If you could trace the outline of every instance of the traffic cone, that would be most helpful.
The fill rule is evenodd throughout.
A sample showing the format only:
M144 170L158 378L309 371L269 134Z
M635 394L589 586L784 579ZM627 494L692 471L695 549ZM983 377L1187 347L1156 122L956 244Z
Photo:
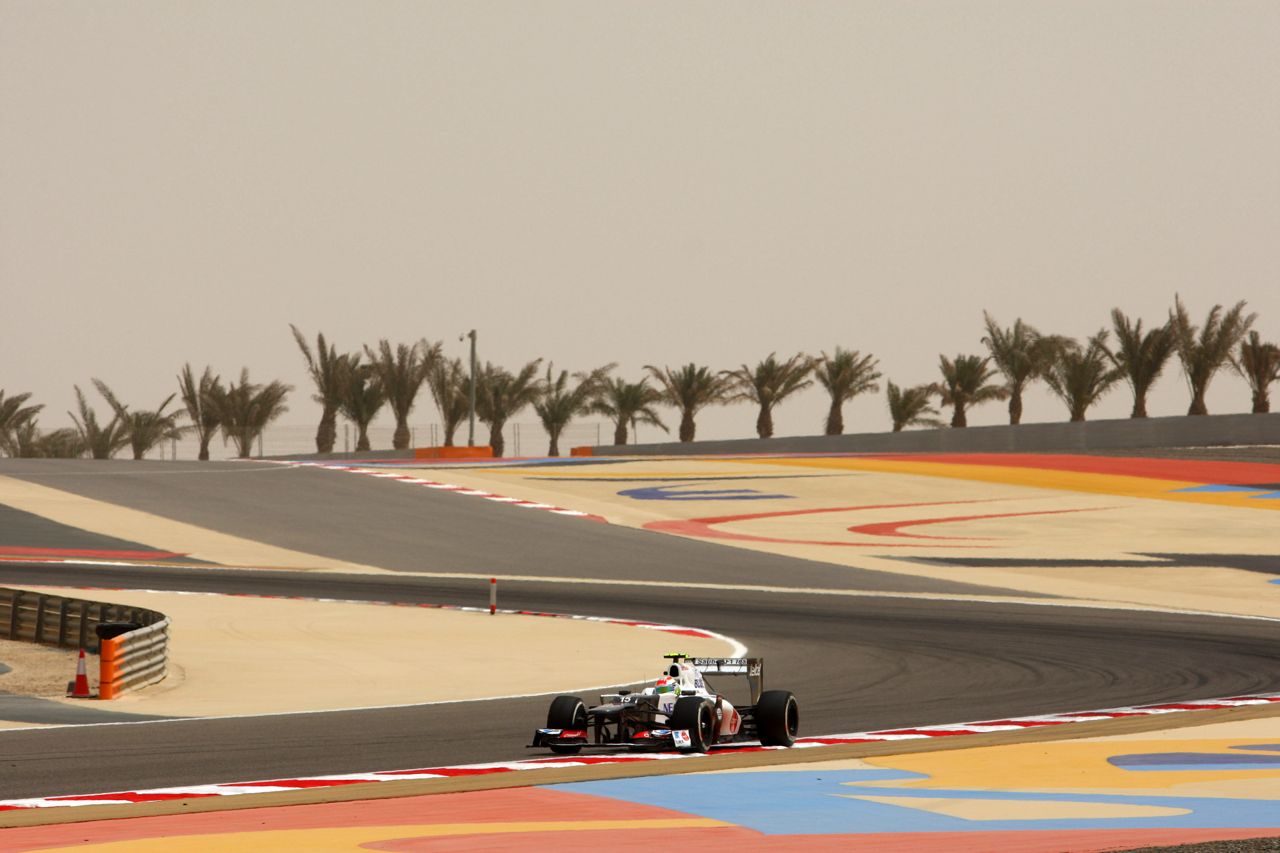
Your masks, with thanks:
M86 658L84 650L80 648L76 676L73 688L69 695L73 698L91 698L86 665Z

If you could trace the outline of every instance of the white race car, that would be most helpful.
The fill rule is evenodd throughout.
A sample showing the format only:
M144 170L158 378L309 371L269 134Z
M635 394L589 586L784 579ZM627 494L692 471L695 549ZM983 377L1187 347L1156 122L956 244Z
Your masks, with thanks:
M792 746L797 736L799 715L796 699L788 690L763 690L763 660L759 658L690 658L683 654L666 655L670 664L655 684L639 692L624 691L600 696L600 704L589 708L578 696L557 696L550 705L546 727L537 730L530 748L548 748L556 754L575 754L588 747L707 752L712 745L756 741L766 746ZM750 703L737 708L707 682L707 675L745 676L750 690Z

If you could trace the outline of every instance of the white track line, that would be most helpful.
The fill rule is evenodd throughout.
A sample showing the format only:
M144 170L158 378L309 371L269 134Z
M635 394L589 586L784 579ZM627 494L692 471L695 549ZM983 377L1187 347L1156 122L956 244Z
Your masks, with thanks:
M325 464L310 462L278 462L280 466L312 467L364 475L444 491L450 491L458 495L483 498L487 500L504 503L522 508L544 510L558 515L581 518L603 523L609 523L603 516L544 503L495 494L486 490L449 483L432 481L390 470L364 467L357 464Z
M319 577L329 574L387 578L400 577L487 581L492 578L502 581L570 585L620 586L794 595L815 595L839 597L972 603L1130 612L1157 613L1280 623L1280 617L1173 608L1129 602L964 594L897 592L849 589L693 582L670 580L653 581L604 578L463 572L412 572L389 570L365 573L328 570L310 570L282 567L148 563L141 562L25 556L20 558L0 556L0 567L7 563L25 563L101 567L184 569L207 571L229 570L275 572L302 572Z

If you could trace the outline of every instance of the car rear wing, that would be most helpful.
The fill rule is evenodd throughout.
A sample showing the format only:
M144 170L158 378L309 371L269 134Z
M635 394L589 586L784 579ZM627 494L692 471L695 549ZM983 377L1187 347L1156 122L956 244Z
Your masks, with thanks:
M743 676L747 678L751 696L751 705L757 704L763 691L763 658L691 658L692 662L697 669L705 675L730 675Z

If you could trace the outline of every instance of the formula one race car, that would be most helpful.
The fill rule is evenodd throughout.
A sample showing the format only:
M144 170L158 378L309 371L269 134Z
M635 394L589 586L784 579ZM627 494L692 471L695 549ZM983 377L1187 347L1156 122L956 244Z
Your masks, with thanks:
M556 754L576 754L586 747L627 748L635 750L671 750L706 752L712 745L756 741L766 746L793 746L798 732L798 705L791 691L763 689L763 660L759 658L690 658L683 654L665 655L671 663L654 685L638 693L624 690L600 696L600 704L589 708L576 696L559 695L551 702L546 727L537 730L530 748L548 748ZM750 703L737 708L708 684L706 675L746 676L750 693Z

